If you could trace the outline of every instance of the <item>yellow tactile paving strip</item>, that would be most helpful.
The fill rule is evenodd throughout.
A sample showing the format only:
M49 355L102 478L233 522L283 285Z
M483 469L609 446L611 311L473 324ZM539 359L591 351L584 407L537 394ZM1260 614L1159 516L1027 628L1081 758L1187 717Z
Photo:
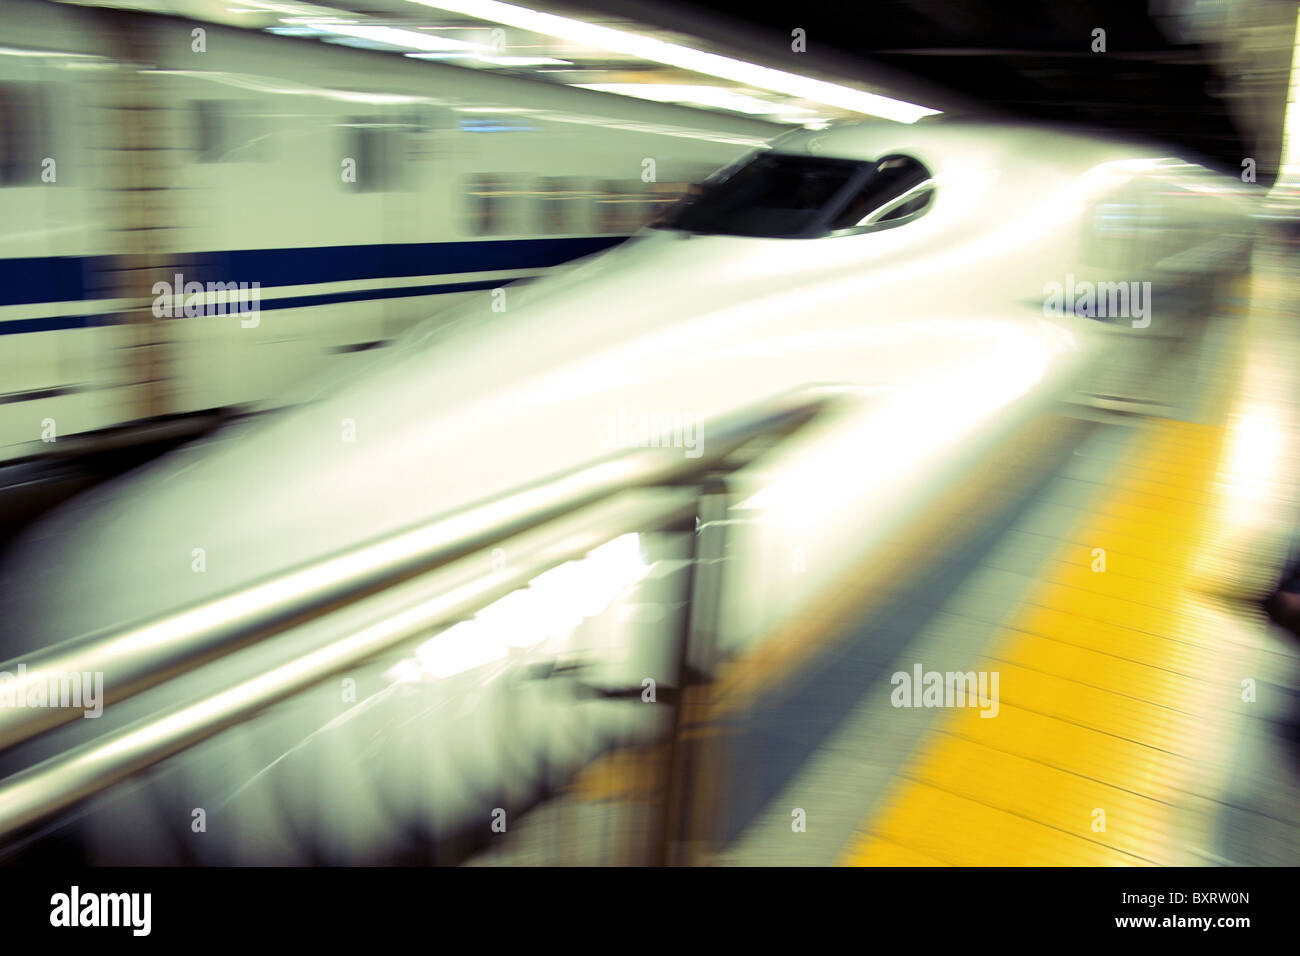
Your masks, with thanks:
M953 709L840 861L852 865L1135 865L1167 863L1175 860L1175 808L1193 772L1192 758L1206 723L1198 718L1225 689L1204 614L1197 611L1191 584L1195 561L1213 521L1214 481L1223 450L1224 428L1173 421L1155 422L1140 460L1124 468L1044 569L1036 589L992 642L990 654L976 665L1000 673L998 716L988 719L975 708ZM1105 549L1105 571L1093 571L1093 548Z

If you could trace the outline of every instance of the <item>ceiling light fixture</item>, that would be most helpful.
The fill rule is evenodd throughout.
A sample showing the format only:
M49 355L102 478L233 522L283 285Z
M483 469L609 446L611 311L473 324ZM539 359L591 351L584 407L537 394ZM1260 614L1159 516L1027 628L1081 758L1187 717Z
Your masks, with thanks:
M424 6L518 28L523 30L678 68L858 113L909 124L940 111L900 100L755 64L657 39L647 35L603 26L493 0L408 0Z

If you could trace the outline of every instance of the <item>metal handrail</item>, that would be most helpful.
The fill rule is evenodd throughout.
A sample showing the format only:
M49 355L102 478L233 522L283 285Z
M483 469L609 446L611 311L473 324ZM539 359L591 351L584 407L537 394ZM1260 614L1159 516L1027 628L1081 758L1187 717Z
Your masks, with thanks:
M666 455L660 448L635 449L539 484L441 517L423 525L299 567L268 579L139 624L93 633L0 664L0 670L16 675L9 691L25 696L31 686L48 685L52 676L74 673L104 673L104 704L119 701L235 650L322 609L351 600L494 543L626 489L684 481L715 467L738 447L757 436L810 417L843 395L834 390L813 388L790 393L712 426L708 451L696 459ZM28 739L80 716L75 708L0 708L0 749Z
M632 490L512 538L510 564L492 569L482 552L468 555L311 623L323 630L320 642L304 654L210 694L80 745L0 781L0 840L47 819L309 687L439 627L462 619L561 563L579 557L619 535L633 531L660 530L691 521L698 498L693 488Z
M681 460L657 450L638 450L307 567L139 628L63 646L45 654L47 660L66 660L68 670L94 670L86 661L114 654L137 676L133 693L241 647L251 636L278 622L300 649L293 658L261 669L245 668L216 690L69 749L0 781L0 843L338 673L470 615L550 569L629 531L659 531L700 514L699 487L645 487L699 479L705 472L736 471L735 449L752 439L807 420L834 402L861 397L860 390L824 388L796 392L720 427L707 456ZM662 861L670 861L673 829L688 805L674 788L685 772L670 759ZM698 630L707 638L713 608L697 605L692 584L685 633ZM486 549L508 541L511 555L509 564L493 564ZM215 607L225 615L204 623L200 612ZM326 576L325 585L309 577L311 569ZM222 603L241 600L252 606L239 608ZM35 734L29 722L18 740ZM307 596L294 595L296 585L308 590ZM683 645L679 671L688 659ZM153 633L155 646L141 637Z

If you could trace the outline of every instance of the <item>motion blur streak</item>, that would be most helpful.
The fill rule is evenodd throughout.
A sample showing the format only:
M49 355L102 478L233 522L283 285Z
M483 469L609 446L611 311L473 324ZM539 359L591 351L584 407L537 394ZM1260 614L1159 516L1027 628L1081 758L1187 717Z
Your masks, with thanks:
M148 865L634 864L933 865L1271 864L1300 862L1300 775L1287 739L1300 671L1300 300L1294 282L1300 215L1294 156L1296 42L1272 10L1237 1L1250 26L1203 28L1219 5L1085 3L1062 14L1055 45L1018 53L997 29L966 46L943 39L990 18L977 12L940 25L920 0L868 4L872 30L836 33L795 24L727 29L706 10L637 3L582 11L481 0L377 0L364 11L305 3L0 0L0 827L0 862ZM102 687L99 706L72 707L54 689ZM1076 25L1105 12L1111 46ZM1017 69L1016 83L991 96L986 77ZM861 44L863 59L838 58L830 41ZM1069 104L1042 98L1056 85L1078 91Z
M597 617L622 590L635 584L649 569L640 558L638 534L627 534L596 549L583 560L559 566L530 581L527 589L514 592L481 610L472 621L459 623L415 649L413 659L402 660L386 676L394 680L418 680L424 677L443 678L505 659L513 648L530 648L550 639L568 637L585 618Z
M419 5L467 14L491 22L501 23L646 60L841 107L859 113L911 124L924 116L938 114L937 110L765 67L639 35L492 0L408 0Z
M791 466L779 480L736 505L739 509L779 510L789 523L806 528L826 520L828 511L836 508L846 488L832 494L830 482L837 478L861 493L865 484L876 495L891 483L924 472L944 450L936 435L959 443L970 426L1025 394L1042 379L1052 354L1045 344L1009 328L1003 347L986 362L977 362L940 382L926 381L903 388L882 400L865 415L862 425L849 430L825 454L825 458Z

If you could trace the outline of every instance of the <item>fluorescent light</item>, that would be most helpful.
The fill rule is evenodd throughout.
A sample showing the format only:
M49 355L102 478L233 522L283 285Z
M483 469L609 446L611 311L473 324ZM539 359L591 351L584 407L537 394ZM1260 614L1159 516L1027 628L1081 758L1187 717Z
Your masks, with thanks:
M1281 158L1278 181L1300 178L1300 11L1298 13L1283 125L1282 138Z
M391 94L329 89L282 83L278 85L268 83L258 77L214 71L200 71L144 69L136 71L142 74L180 76L211 81L239 88L274 94L310 96L316 96L338 101L374 105L410 105L435 103L430 98L403 94Z
M323 43L385 53L392 53L399 52L399 48L395 48L392 44L386 42L350 37L328 36L321 36L320 39Z
M316 21L307 21L303 25L326 34L353 38L411 50L436 52L457 51L469 51L474 52L484 49L481 45L388 26L368 26Z
M277 13L301 17L314 14L318 20L323 13L334 12L312 4L268 2L268 0L240 0L245 8L253 8L249 11L226 8L232 12L258 12Z
M472 57L478 61L501 66L529 66L552 65L568 66L572 65L571 61L543 56L534 57L524 56L496 55L486 55L480 54Z
M41 58L99 59L99 55L46 50L5 47L0 47L0 56L32 57Z
M748 96L719 87L686 84L614 83L572 84L580 88L670 103L688 103L756 115L790 114L799 113L813 115L813 111L798 107L774 103L756 97Z
M910 124L940 111L903 101L667 42L645 35L598 25L493 0L408 0L413 3L566 40L572 42L686 70L859 113Z
M467 52L453 52L451 53L406 53L405 56L416 59L437 60L470 60L498 66L515 66L572 65L570 61L542 56L537 57L519 56L490 55Z

